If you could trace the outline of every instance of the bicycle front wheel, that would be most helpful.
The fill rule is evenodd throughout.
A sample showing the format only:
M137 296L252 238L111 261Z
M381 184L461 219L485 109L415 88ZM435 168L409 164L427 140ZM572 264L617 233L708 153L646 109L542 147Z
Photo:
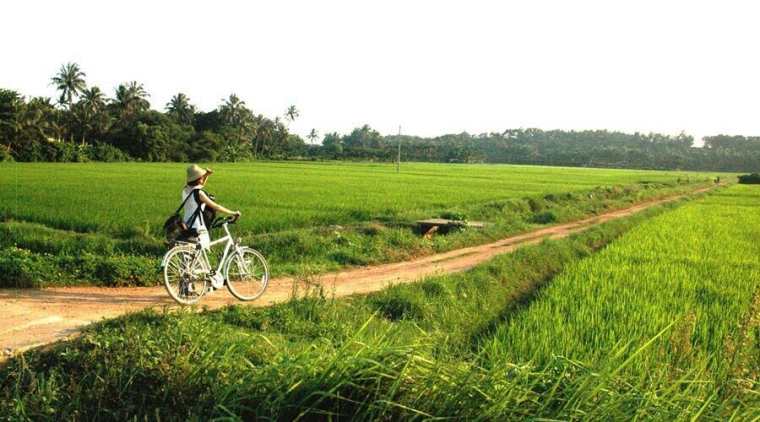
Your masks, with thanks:
M205 294L207 281L201 260L197 258L195 249L180 247L176 247L167 253L163 270L165 287L170 296L177 302L184 305L190 305L196 303Z
M239 249L232 255L228 259L225 266L224 274L227 281L227 286L231 294L240 300L245 301L255 300L263 294L268 284L269 278L269 272L268 265L264 257L257 251L248 247L244 247Z

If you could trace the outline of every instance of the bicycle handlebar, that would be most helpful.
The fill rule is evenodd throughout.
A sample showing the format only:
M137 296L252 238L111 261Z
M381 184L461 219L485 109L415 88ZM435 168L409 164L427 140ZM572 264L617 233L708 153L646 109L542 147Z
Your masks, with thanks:
M220 227L226 224L234 224L239 220L239 216L235 215L234 215L223 218L219 218L214 221L211 225L211 228L215 228Z

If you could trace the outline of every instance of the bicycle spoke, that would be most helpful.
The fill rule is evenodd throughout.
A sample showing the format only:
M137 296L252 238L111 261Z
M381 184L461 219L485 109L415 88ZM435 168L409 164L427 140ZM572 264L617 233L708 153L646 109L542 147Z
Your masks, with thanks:
M205 292L205 278L203 278L203 272L196 257L195 253L189 251L179 250L168 256L164 271L164 278L166 289L173 298L183 304L188 304L196 302Z
M226 274L229 288L232 293L241 300L250 300L254 299L262 294L268 282L268 274L265 262L261 256L246 248L243 252L238 252L230 258L230 262L227 265Z

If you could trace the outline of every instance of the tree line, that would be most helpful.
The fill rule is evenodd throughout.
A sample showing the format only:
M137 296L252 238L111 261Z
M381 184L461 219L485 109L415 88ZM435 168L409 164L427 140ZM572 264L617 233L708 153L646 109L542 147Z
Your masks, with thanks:
M117 161L132 160L155 161L239 161L260 158L284 157L301 154L306 146L302 139L288 131L288 123L294 121L300 114L295 106L290 106L281 117L270 118L254 113L234 92L225 98L217 108L209 112L198 111L185 93L176 93L165 106L163 112L152 109L149 100L150 95L141 83L133 81L118 85L110 98L98 86L88 86L85 79L86 75L76 63L67 63L50 79L60 95L56 102L46 97L26 98L12 90L0 89L0 160L33 161Z
M398 145L401 144L402 160L466 163L498 163L563 166L673 170L695 170L741 172L757 171L760 167L760 137L718 135L703 138L704 146L695 148L693 137L684 133L673 135L635 133L631 134L614 131L600 130L568 131L561 130L521 129L509 129L499 133L470 134L466 133L452 134L429 138L396 135L382 136L368 126L356 129L346 136L333 133L325 135L320 152L320 156L337 159L374 160L392 161L396 159Z
M406 161L501 163L596 167L730 171L757 171L760 166L760 137L720 135L704 137L704 147L695 147L693 137L687 134L627 133L603 130L574 131L529 129L509 129L502 132L477 134L461 133L428 138L396 135L386 136L366 125L344 135L335 132L325 134L318 144L319 134L313 128L307 136L309 143L288 130L288 125L301 116L299 110L292 105L280 116L270 118L255 113L234 93L223 99L216 109L206 112L198 110L185 93L176 93L160 112L151 108L150 96L142 84L134 81L118 85L110 98L98 86L87 86L85 74L76 63L67 63L50 80L60 94L56 101L45 97L27 98L12 90L0 89L0 160L31 161L241 161L257 159L319 159L395 161L398 145L402 144L402 159Z

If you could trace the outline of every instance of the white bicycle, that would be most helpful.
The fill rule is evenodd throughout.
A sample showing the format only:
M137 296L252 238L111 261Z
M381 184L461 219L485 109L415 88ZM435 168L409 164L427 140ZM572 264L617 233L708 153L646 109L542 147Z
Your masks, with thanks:
M209 248L224 244L224 250L216 269L212 268L206 249L201 247L200 243L188 242L179 242L166 253L162 261L164 280L167 291L174 300L183 305L190 305L199 301L207 292L221 288L226 285L231 294L240 300L245 301L255 300L263 294L269 282L269 269L265 259L261 253L249 247L242 246L234 239L227 225L236 223L237 217L231 217L214 224L209 228L222 227L226 236L209 243Z

